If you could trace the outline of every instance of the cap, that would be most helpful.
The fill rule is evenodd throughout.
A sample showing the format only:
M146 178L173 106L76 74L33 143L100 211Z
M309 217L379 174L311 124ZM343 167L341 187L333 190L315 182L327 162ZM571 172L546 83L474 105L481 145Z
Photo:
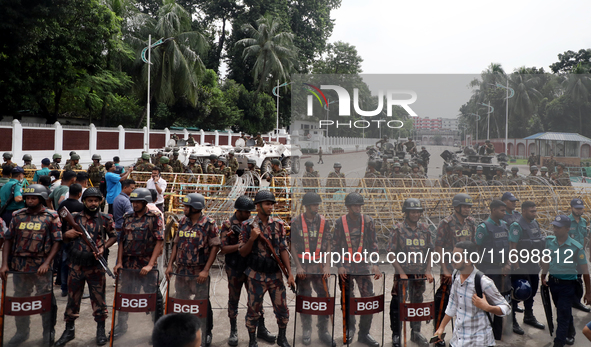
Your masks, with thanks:
M575 198L571 200L570 205L573 208L584 208L584 205L582 200L577 198Z
M570 227L571 223L571 220L568 216L564 215L558 215L551 223L551 224L560 228L563 227Z
M14 167L11 172L13 174L18 173L20 173L24 174L25 172L23 168L19 166L15 167Z
M519 199L515 197L515 195L513 193L509 192L505 192L502 196L501 201L507 200L512 201L519 201Z
M41 165L50 165L51 162L49 158L46 158L42 159L41 163L43 164Z

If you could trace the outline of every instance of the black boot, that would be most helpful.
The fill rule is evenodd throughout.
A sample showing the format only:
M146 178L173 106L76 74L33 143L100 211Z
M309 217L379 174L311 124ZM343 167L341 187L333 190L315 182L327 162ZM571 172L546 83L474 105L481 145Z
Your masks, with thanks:
M51 314L52 313L42 314L43 341L43 346L53 346L55 339L55 332L54 321L51 319L53 318Z
M256 332L249 332L249 346L247 347L258 347L257 339L256 334Z
M327 321L323 322L319 322L318 327L318 336L322 343L329 347L336 347L336 343L332 337L328 332L327 325Z
M74 321L70 321L72 322L66 322L66 326L64 331L62 335L59 340L55 343L55 346L59 347L60 346L65 346L67 343L75 338L75 325Z
M279 332L277 339L277 345L281 347L291 347L286 337L286 328L281 328L280 327Z
M96 344L100 346L106 345L105 344L109 341L105 333L105 321L101 321L103 322L97 322L96 340Z
M233 346L237 346L238 344L237 324L237 322L236 318L232 318L234 319L230 319L230 323L231 327L230 336L228 340L228 345Z
M524 335L524 331L520 326L516 320L514 320L513 323L513 332L516 334L520 335Z
M591 309L587 306L583 304L579 301L572 303L572 308L573 308L589 313L587 312L591 312Z
M420 332L420 330L416 329L418 330L413 329L412 331L411 329L411 341L416 343L419 347L427 347L429 346L429 342L428 341Z
M30 331L30 317L15 317L16 331L15 335L11 338L8 343L8 347L17 346L28 340Z
M257 337L258 338L260 338L265 341L271 343L275 343L277 337L276 336L271 334L267 329L265 325L264 318L265 317L261 316L258 322Z
M379 345L379 343L368 333L370 332L364 333L360 331L358 338L358 340L359 342L371 347L378 347Z
M122 336L127 332L128 328L127 322L128 318L128 313L124 312L120 312L119 314L117 323L114 329L111 333L113 336L113 340L117 339Z
M526 312L524 316L523 323L529 325L538 329L544 330L546 326L538 321L537 320L533 314L533 312Z

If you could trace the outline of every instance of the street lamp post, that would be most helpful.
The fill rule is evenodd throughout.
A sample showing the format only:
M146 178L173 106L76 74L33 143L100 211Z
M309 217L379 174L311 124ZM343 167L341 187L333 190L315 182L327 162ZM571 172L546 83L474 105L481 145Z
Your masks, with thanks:
M467 115L472 115L477 117L476 122L476 143L478 143L478 121L479 121L481 117L476 113L470 113Z
M490 140L490 115L493 111L494 113L494 107L491 106L489 100L488 104L481 103L479 104L485 106L488 108L487 115L487 140Z
M506 112L505 143L505 154L509 155L508 154L508 116L509 112L508 103L509 99L513 97L515 93L513 89L509 87L509 81L507 77L507 85L505 86L499 83L496 83L495 87L507 89L506 90ZM508 93L511 92L511 94Z
M332 104L340 102L338 101L340 100L330 101L330 99L327 99L327 103L325 104L324 109L325 109L327 113L326 114L326 119L328 122L329 116L329 105ZM329 127L328 123L327 121L326 135L326 137L328 137L328 133Z
M276 112L276 131L275 129L277 141L279 141L279 91L278 88L286 86L292 83L286 82L280 85L278 79L277 83L277 86L272 89L272 93L277 97Z

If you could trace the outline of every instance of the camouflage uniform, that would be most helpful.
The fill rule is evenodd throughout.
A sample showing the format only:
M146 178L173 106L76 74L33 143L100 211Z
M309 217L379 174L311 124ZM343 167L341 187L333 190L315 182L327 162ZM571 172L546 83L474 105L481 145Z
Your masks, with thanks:
M229 298L228 301L228 317L231 319L236 319L238 314L238 307L243 284L248 291L247 277L244 273L246 266L246 259L240 256L239 252L237 251L225 255L225 270L227 275L228 281ZM238 244L241 231L241 224L234 214L233 216L225 221L222 225L220 233L221 243L221 247L234 245Z
M306 171L303 175L302 182L302 186L308 188L304 190L307 191L305 192L310 191L316 192L320 186L319 174L318 171L314 171L310 172ZM314 189L308 189L312 187Z
M260 240L256 240L253 245L252 250L248 258L245 273L248 278L248 308L246 316L246 326L249 333L255 332L257 328L257 324L261 314L263 305L263 297L266 292L269 292L272 302L279 329L286 329L289 319L289 311L286 300L286 291L281 271L277 265L273 266L274 260L264 241ZM284 250L288 250L286 231L283 221L279 218L269 217L267 227L263 226L258 216L254 217L242 223L240 238L240 247L247 243L250 237L251 228L251 224L256 224L261 231L261 237L265 237L271 242L277 255ZM263 263L268 266L258 268ZM252 267L260 269L257 271Z
M255 138L256 143L255 144L256 147L263 147L264 145L264 141L260 135Z
M401 166L400 172L406 175L410 173L412 171L410 167L407 163L403 163L402 168Z
M217 169L216 169L214 165L210 162L209 164L208 162L206 169L207 169L206 172L208 174L216 174Z
M451 187L454 181L453 173L448 175L447 173L441 176L441 186L444 187Z
M18 166L16 163L12 162L9 164L5 162L6 163L2 164L3 169L6 166L11 166L9 167L14 168Z
M194 174L202 174L203 172L202 166L200 164L196 162L195 164L190 164L186 167Z
M190 146L195 146L196 143L194 138L191 136L189 136L187 140L187 144Z
M66 244L69 256L68 293L68 300L63 319L67 322L75 321L79 316L81 299L83 294L85 283L87 283L89 289L94 318L96 322L101 322L107 319L108 314L105 296L105 288L106 282L105 271L97 260L96 260L92 251L81 236ZM75 213L72 215L77 223L85 228L94 240L98 248L104 247L103 232L110 238L116 237L114 221L110 215L98 212L96 217L90 218L83 213Z
M82 166L80 164L76 164L74 165L70 162L64 166L64 171L70 171L79 170L83 170Z
M162 157L157 155L152 157L151 158L151 163L156 166L160 166L160 157Z
M336 220L331 246L332 251L341 250L348 250L350 254L367 250L368 254L369 252L379 252L373 219L369 216L362 214L359 220L355 222L347 215L342 216ZM343 259L341 264L337 265L346 269L348 276L344 283L339 275L339 284L340 288L345 288L345 292L340 294L345 296L347 323L348 330L355 331L355 316L350 314L351 310L349 303L351 295L355 290L355 281L359 287L359 292L362 297L367 297L374 296L372 277L368 276L371 272L370 265L363 262L357 263ZM362 315L360 319L360 334L369 333L373 315ZM351 243L350 248L346 239L346 232L343 223L343 218L346 218ZM363 234L361 233L362 227L363 222Z
M420 179L424 179L425 177L421 172L417 172L417 173L412 172L410 175L411 178Z
M541 183L541 181L540 176L535 175L531 173L526 178L526 183L530 185L540 185Z
M317 214L313 220L309 220L305 218L305 214L301 214L292 219L291 226L291 236L293 252L293 256L299 258L295 261L300 263L305 272L306 276L304 279L297 278L298 295L312 297L312 286L318 297L329 297L330 293L327 290L328 286L326 281L323 277L323 264L314 263L314 259L319 259L320 252L328 252L331 241L330 224L325 221L323 229L321 232L321 215ZM328 326L328 315L318 315L318 331L326 331ZM307 314L302 314L301 317L304 330L311 330L312 316ZM304 220L308 230L307 241L303 232L302 220ZM317 255L310 257L302 254L305 252ZM320 249L317 248L320 237Z
M477 185L482 185L486 184L487 179L485 175L483 174L472 174L471 177L472 181L473 179Z
M512 183L519 185L522 185L523 183L523 178L518 175L515 175L515 176L511 174L511 175L507 177L507 180Z
M119 241L119 247L123 247L123 268L130 269L140 269L148 265L157 241L163 240L163 217L148 210L142 217L136 217L135 212L128 212L123 216L122 229Z
M486 155L490 155L493 154L494 156L495 150L494 145L491 143L490 143L486 146L485 151Z
M555 168L557 164L557 161L553 158L549 159L548 159L546 167L548 168L548 171L550 174L555 172Z
M177 250L175 262L177 266L176 273L180 275L176 278L175 285L175 291L182 294L177 296L181 299L190 299L190 295L195 295L195 299L208 299L208 304L207 323L206 331L211 332L213 325L213 313L209 299L208 287L207 284L198 284L195 279L204 268L210 256L211 248L215 246L220 246L220 241L218 229L216 222L211 218L202 215L200 219L197 223L193 224L190 218L184 217L179 221L179 226L173 242L177 245Z
M28 170L26 169L32 170L32 169L36 170L38 168L33 164L25 164L27 165L23 165L23 169Z
M537 164L536 156L533 154L532 153L528 159L528 166L532 166Z
M172 173L174 172L172 167L170 165L166 164L162 164L158 167L160 167L162 173Z
M494 182L495 181L499 181L505 183L507 179L507 178L508 177L503 174L499 175L495 174L493 177Z
M332 189L326 191L328 192L336 192L336 191L344 189L346 185L345 176L345 174L341 172L337 173L336 171L333 171L329 173L326 185L326 187L334 187L337 189Z
M88 169L87 171L89 176L89 180L91 181L93 187L98 187L103 177L104 177L105 171L104 165L99 165L98 167L93 164L91 164Z
M134 169L135 171L146 172L151 172L156 166L152 164L148 161L143 161L142 159L142 162L138 165L136 165Z
M52 170L61 170L60 165L60 163L54 162L53 162L49 165L49 169Z
M412 252L416 254L422 253L423 259L428 259L429 255L427 250L433 250L433 246L430 232L427 225L423 223L417 223L417 227L413 230L406 221L396 223L390 235L388 247L388 252L398 253L402 252L408 255ZM390 308L390 316L391 328L394 333L400 335L399 307L400 299L398 291L400 282L400 276L396 273L391 293L392 297ZM427 270L427 264L418 260L417 256L417 261L413 262L401 263L400 265L409 279L416 279L425 278L425 274ZM409 281L407 284L408 295L412 303L423 303L423 294L426 289L426 281ZM410 322L411 329L420 332L421 322Z
M183 164L177 159L171 159L169 163L169 165L175 173L183 173Z
M555 184L558 186L572 186L572 184L570 180L570 176L568 172L564 171L562 172L564 173L558 174L556 175Z
M234 157L228 159L228 164L231 169L233 174L236 173L237 170L239 166L238 160Z

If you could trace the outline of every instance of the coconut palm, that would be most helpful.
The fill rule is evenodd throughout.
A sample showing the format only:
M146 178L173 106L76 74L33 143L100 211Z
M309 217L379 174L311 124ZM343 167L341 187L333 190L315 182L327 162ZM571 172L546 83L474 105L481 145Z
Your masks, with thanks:
M579 63L566 78L563 83L565 94L576 106L578 110L579 126L578 128L581 133L584 133L583 129L582 114L582 108L586 106L590 100L591 84L591 79L588 75L586 69Z
M266 82L273 80L285 81L289 79L290 72L294 69L297 54L297 50L293 43L293 34L288 32L281 31L281 21L271 16L267 15L257 20L257 29L250 24L245 24L242 28L249 37L239 40L235 45L244 47L243 54L244 59L255 58L255 62L253 72L255 80L259 82L257 92L261 91Z

